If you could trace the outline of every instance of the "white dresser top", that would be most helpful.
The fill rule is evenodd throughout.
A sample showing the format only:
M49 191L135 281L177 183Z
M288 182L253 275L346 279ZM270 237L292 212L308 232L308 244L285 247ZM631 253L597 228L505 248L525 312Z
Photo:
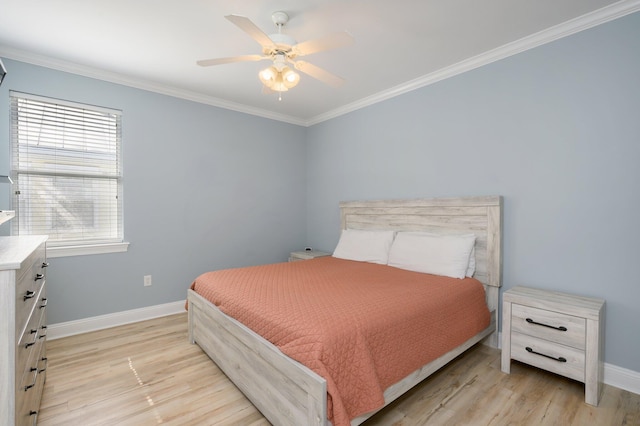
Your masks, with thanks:
M39 236L10 236L0 237L0 270L6 270L19 269L22 263L39 245L47 240L48 236L37 235Z
M15 216L15 211L7 210L0 210L0 224L1 224L11 219Z

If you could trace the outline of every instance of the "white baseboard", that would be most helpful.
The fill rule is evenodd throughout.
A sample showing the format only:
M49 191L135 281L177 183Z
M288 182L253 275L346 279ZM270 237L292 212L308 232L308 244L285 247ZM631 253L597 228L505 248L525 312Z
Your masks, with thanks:
M100 330L117 326L185 312L185 300L125 311L93 317L61 323L49 325L47 328L47 339L51 340L83 333Z
M604 383L616 387L636 394L640 394L640 372L638 372L613 365L605 363L604 366Z
M47 339L52 340L73 335L99 330L146 320L185 312L185 300L170 303L98 316L89 318L50 325L47 330ZM640 372L631 370L605 363L604 368L604 383L633 393L640 394ZM501 347L501 332L498 341Z

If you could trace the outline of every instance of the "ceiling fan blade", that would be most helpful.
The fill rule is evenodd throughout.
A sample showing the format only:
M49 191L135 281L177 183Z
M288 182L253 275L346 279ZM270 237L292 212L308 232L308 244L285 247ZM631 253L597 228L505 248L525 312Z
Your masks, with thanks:
M354 41L353 37L348 32L337 32L320 38L307 41L296 44L292 49L298 56L303 56L318 52L351 45Z
M295 61L294 65L296 69L308 75L321 81L330 86L334 87L338 87L344 83L344 79L333 74L317 66L307 62L303 61Z
M275 47L273 41L259 28L249 19L243 16L230 14L224 17L249 35L263 47L263 49L269 50Z
M197 61L197 64L204 67L209 66L225 64L237 62L252 61L259 61L265 59L269 59L269 56L257 55L246 55L242 56L232 57L212 59L202 60Z

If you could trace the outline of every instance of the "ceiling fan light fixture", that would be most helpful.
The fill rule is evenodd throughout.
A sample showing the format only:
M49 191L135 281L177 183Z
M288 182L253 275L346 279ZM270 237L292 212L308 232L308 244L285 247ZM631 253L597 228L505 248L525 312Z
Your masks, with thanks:
M302 72L333 87L338 87L344 80L321 68L307 62L296 60L300 57L352 44L354 38L345 31L332 34L300 43L290 36L282 33L282 29L289 19L288 13L280 11L272 13L272 19L279 32L275 34L267 35L247 17L233 14L226 15L225 18L255 40L262 48L262 54L245 55L233 57L202 60L196 62L200 66L207 66L227 64L237 62L272 60L268 68L259 71L258 76L264 87L263 92L276 91L280 93L279 99L283 98L280 94L296 86L300 80L300 76L297 71Z
M278 71L275 67L271 66L265 69L264 69L259 72L259 78L262 83L267 87L272 88L277 79Z
M283 69L282 73L284 84L286 84L288 88L292 88L296 86L298 83L300 79L300 75L293 70L288 67L285 67L285 69Z
M274 66L271 66L259 72L259 78L263 85L272 90L279 92L284 92L296 86L300 79L300 75L286 65L280 69L279 69Z

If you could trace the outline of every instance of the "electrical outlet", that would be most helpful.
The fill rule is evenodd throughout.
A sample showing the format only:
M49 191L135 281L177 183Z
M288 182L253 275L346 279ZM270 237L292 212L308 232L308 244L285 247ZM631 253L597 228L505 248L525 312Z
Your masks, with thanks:
M144 286L151 286L152 284L152 276L150 275L145 275L144 278Z

